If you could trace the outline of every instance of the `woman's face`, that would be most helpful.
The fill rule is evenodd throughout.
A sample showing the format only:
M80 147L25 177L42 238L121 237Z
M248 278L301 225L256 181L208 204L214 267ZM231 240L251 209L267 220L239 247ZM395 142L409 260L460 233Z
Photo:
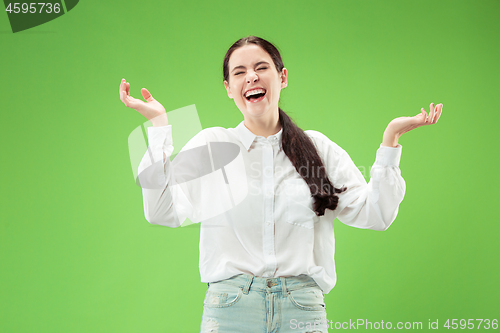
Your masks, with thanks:
M285 67L281 73L278 73L270 55L258 45L253 44L249 44L234 50L229 60L229 81L223 81L229 97L234 99L235 103L246 119L252 118L252 120L266 121L266 118L272 120L278 112L278 105L281 89L287 86L287 71ZM247 92L258 92L253 96ZM256 91L255 88L261 88Z

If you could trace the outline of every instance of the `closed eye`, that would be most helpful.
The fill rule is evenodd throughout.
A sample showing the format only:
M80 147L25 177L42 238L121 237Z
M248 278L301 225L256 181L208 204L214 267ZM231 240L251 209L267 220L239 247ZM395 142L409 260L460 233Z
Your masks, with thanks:
M269 67L260 67L262 68L258 68L258 70L264 70L268 68ZM245 72L238 72L234 74L235 76L241 74Z

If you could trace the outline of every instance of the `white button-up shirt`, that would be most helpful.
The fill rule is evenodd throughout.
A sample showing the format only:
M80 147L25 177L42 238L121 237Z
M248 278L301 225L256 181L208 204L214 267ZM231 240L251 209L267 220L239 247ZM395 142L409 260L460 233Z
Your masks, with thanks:
M397 216L399 205L405 194L405 184L399 168L402 145L395 148L381 146L377 151L376 160L370 172L371 178L368 184L347 153L323 134L312 130L305 131L315 144L330 180L335 187L347 186L347 190L339 195L339 204L335 210L326 209L325 215L318 217L313 210L313 200L309 188L281 148L281 131L266 138L253 134L242 122L235 128L216 127L204 129L191 139L171 163L169 158L163 159L163 152L169 157L173 153L172 126L148 127L149 147L138 168L139 180L143 189L143 200L146 219L151 223L177 228L188 218L195 223L200 222L200 250L199 265L202 282L212 282L226 279L242 273L262 277L285 277L306 274L313 278L326 294L334 287L336 280L334 257L334 234L333 221L336 217L345 224L359 228L379 230L386 230ZM317 172L315 165L308 165L306 172Z

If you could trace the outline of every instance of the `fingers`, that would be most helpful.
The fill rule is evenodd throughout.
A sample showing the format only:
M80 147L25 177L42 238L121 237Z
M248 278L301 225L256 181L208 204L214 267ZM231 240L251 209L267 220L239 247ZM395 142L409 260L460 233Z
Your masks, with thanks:
M127 83L125 79L122 79L120 85L120 97L122 94L122 92L126 94L127 95L129 95L129 89L130 85Z
M424 114L425 112L426 117L425 118L425 123L428 124L435 124L438 120L442 112L443 104L441 103L437 105L434 105L434 103L431 103L430 106L430 111L428 117L423 108L421 109Z
M120 85L120 100L128 107L134 108L136 99L132 98L129 93L130 85L125 79L122 79Z
M127 96L126 92L124 91L122 91L120 95L120 100L126 105L124 106L131 107L131 103L130 96Z
M437 123L438 120L442 112L443 104L441 103L436 106L436 108L435 113L433 118L432 121L433 124Z
M125 79L122 79L120 85L119 89L120 99L122 102L126 104L125 101L126 92L125 91L125 83L126 83Z
M119 91L120 95L120 99L126 106L137 110L144 107L145 103L141 100L133 98L130 94L130 84L124 79L122 79L120 85ZM141 93L143 97L147 102L151 102L155 101L155 100L150 93L146 88L142 88Z
M149 102L152 102L154 99L147 89L146 88L142 88L141 91L141 93L144 99Z
M424 108L421 108L421 113L422 113L424 118L424 122L427 122L427 117L428 117L427 113Z
M120 86L120 100L128 107L135 108L137 103L136 102L137 100L130 95L130 83L126 82L127 81L123 78L121 81Z
M122 79L120 85L120 95L122 90L123 91L128 95L130 96L129 92L130 84L124 79Z
M430 111L427 119L426 120L427 123L432 123L432 120L435 113L435 107L434 103L431 103L430 106Z

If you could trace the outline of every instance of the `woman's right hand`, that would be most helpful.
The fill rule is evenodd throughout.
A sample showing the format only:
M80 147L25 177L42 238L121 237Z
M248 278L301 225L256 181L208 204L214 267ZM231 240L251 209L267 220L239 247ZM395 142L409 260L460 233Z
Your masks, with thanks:
M154 99L147 89L143 88L141 89L141 93L143 97L147 102L134 98L129 94L130 84L123 78L120 85L120 98L123 103L128 107L133 108L149 120L155 126L164 126L168 125L168 121L165 109L159 102Z

